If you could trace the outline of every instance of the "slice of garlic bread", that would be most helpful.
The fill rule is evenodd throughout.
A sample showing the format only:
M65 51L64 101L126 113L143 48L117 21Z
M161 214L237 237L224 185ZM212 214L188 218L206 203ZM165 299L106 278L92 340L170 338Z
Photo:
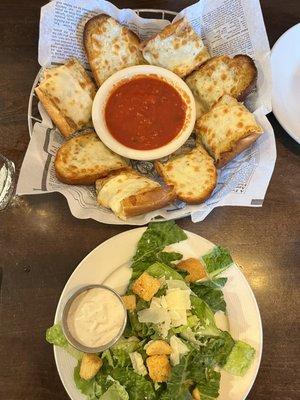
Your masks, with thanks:
M213 57L201 65L199 69L195 71L187 77L186 82L192 91L199 109L204 113L208 111L211 107L219 98L225 94L231 95L239 100L243 100L255 85L257 74L257 70L253 60L248 55L237 55L232 58L228 56L224 55L223 56ZM197 116L201 115L199 112Z
M206 114L197 119L195 127L196 133L201 141L215 161L218 168L223 166L241 152L250 146L263 132L261 126L257 123L253 114L241 103L234 98L228 95L223 95L218 101Z
M92 126L91 115L93 99L96 92L96 87L78 60L74 59L70 59L64 65L47 69L44 70L40 85L34 90L50 117L62 134L66 137L79 129Z
M157 171L162 177L166 184L174 186L177 197L183 201L190 204L198 204L203 202L210 196L216 185L217 181L217 172L213 160L202 146L199 145L188 153L179 155L169 159L166 163L156 162L155 165Z
M174 200L176 196L174 189L171 187L162 187L159 183L139 174L132 170L129 170L118 173L113 173L107 178L96 180L97 201L100 205L110 209L121 219L125 220L129 217L140 215L166 206Z
M90 19L85 25L83 38L85 51L95 80L99 87L108 77L114 73L124 68L145 63L140 48L140 40L133 32L126 27L122 25L114 19L104 14L100 14Z
M150 64L162 67L170 70L183 78L208 59L211 58L202 40L195 32L185 17L178 21L169 25L163 30L155 36L147 41L143 42L141 45L144 57Z
M110 150L103 144L94 131L89 132L70 139L61 146L56 155L55 162L55 169L57 177L60 181L68 184L81 185L87 185L94 184L98 178L106 176L112 171L129 168L126 161L121 157Z

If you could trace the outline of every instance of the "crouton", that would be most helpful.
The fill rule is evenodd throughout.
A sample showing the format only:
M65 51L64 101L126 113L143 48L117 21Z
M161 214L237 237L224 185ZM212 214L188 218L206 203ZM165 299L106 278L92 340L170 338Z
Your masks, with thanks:
M93 378L97 373L100 369L103 364L103 362L101 358L94 354L84 354L81 361L80 371L79 374L81 378L85 380L89 380Z
M195 388L192 393L193 397L194 400L201 400L201 398L199 390L196 388Z
M134 311L136 308L136 296L134 295L124 295L126 296L122 296L122 299L126 309L129 311Z
M159 355L170 355L172 351L172 349L171 347L166 341L162 340L155 340L146 347L146 353L148 356Z
M132 291L145 301L150 301L160 288L160 281L157 279L153 277L146 272L144 272L134 283L132 287Z
M146 361L147 366L150 378L155 382L166 382L169 378L171 371L171 365L170 365L168 357L165 355L154 355L147 358Z
M207 276L206 271L202 263L198 259L194 258L189 258L178 263L176 266L179 269L187 271L189 274L184 279L188 282L195 282L206 277Z

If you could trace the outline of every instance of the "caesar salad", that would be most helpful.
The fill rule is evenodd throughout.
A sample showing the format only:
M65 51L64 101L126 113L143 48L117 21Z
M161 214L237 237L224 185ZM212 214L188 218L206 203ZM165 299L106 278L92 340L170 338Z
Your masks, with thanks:
M186 258L180 252L168 251L165 247L188 239L185 232L172 221L157 223L151 223L140 238L131 264L132 274L125 294L122 298L127 312L127 324L121 339L111 347L101 353L95 354L82 353L71 346L64 335L60 324L56 324L47 330L46 338L49 343L62 347L79 361L74 370L74 381L78 389L90 400L174 400L212 400L219 398L221 373L225 371L231 374L243 377L249 368L255 356L255 349L245 342L234 339L228 331L219 329L216 323L215 313L226 313L226 304L222 290L228 279L220 275L234 264L229 252L221 246L216 246L199 258Z

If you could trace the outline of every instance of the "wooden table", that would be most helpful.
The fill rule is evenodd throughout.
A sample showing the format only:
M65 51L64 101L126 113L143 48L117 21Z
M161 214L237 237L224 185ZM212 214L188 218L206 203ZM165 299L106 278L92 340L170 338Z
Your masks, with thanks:
M47 345L44 338L46 328L51 325L58 300L66 281L80 260L96 246L108 238L129 228L122 226L106 226L91 220L78 220L71 215L65 198L59 194L49 194L41 196L29 196L17 199L0 215L0 261L2 280L0 336L0 398L7 400L53 400L68 399L57 373L51 346ZM259 208L225 207L214 210L203 223L193 224L188 217L177 222L182 227L230 248L236 261L244 267L244 272L254 291L260 308L264 329L264 347L262 363L257 379L248 400L295 400L300 397L300 387L297 366L299 359L299 325L297 312L299 308L300 261L299 234L299 204L300 188L299 147L283 130L271 114L270 119L276 135L278 156L275 171L263 207ZM2 0L0 7L0 40L0 152L14 161L19 171L29 139L27 125L27 108L29 92L34 78L39 68L37 61L37 48L40 7L44 4L45 0ZM266 25L271 45L285 31L300 20L300 0L263 0L262 5ZM161 8L176 10L193 3L191 0L114 1L119 7L146 8Z

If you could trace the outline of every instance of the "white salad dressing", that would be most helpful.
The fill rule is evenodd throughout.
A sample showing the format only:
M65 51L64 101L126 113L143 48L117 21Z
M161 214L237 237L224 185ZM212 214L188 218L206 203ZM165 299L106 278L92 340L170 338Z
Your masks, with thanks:
M68 328L71 334L78 342L87 347L95 348L106 345L118 335L123 326L125 315L124 308L118 297L112 292L103 288L92 288L77 296L71 305L68 313L67 322Z

